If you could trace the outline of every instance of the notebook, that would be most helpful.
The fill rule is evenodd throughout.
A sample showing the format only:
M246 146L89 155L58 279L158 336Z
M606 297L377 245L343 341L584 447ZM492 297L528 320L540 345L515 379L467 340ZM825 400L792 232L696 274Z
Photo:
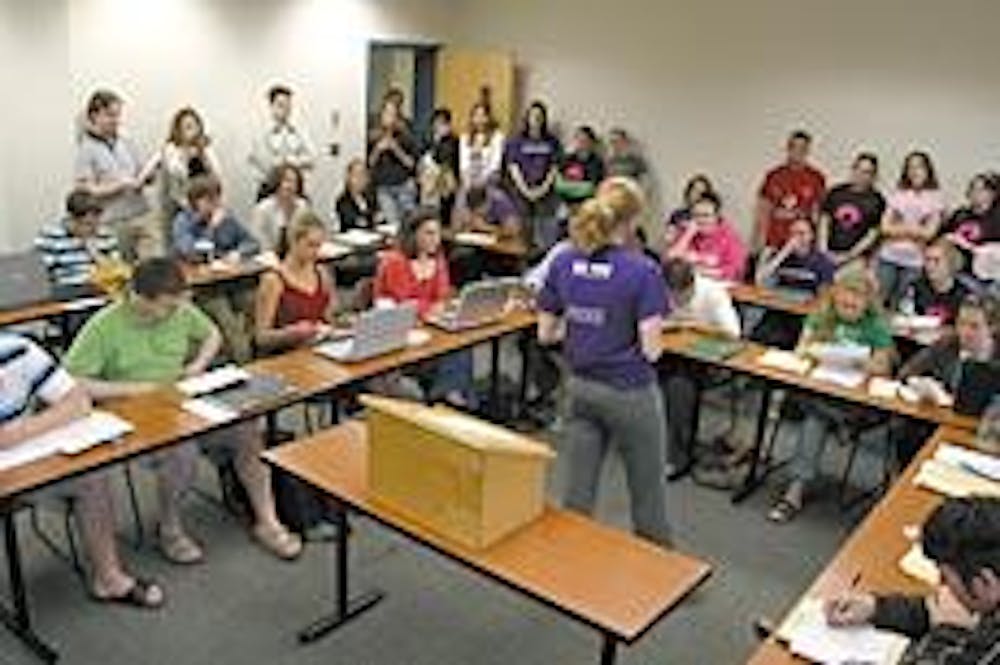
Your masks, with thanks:
M910 642L902 635L868 626L836 628L828 626L823 609L823 600L816 598L806 598L796 607L778 630L778 637L788 644L792 653L815 663L842 665L846 663L863 663L867 665L893 665L899 662Z
M78 454L92 447L117 440L134 430L131 424L115 415L107 412L95 410L86 416L63 426L0 451L0 471L37 461L56 454Z

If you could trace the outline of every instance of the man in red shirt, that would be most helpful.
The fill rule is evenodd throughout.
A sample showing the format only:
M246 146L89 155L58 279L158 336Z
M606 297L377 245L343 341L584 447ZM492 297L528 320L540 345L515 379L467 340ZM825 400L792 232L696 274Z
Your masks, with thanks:
M759 191L754 233L754 249L768 248L779 249L787 242L791 223L802 218L816 221L820 204L825 192L825 176L809 164L808 160L812 139L808 133L800 130L791 134L788 140L786 162L768 172Z

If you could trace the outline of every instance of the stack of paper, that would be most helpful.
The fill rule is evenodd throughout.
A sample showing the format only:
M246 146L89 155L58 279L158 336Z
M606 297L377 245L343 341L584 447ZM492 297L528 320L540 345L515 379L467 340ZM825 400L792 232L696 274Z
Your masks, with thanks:
M345 245L352 247L366 247L380 242L382 238L380 234L375 232L356 228L343 233L337 234L334 238L336 242Z
M99 411L93 411L87 416L74 421L64 426L0 451L0 471L36 461L55 454L77 454L92 447L119 439L135 429L131 424L110 413Z
M243 368L233 365L228 365L179 382L175 385L179 391L188 396L193 397L214 392L246 382L251 378L251 374Z
M318 254L322 260L331 260L341 258L348 255L352 252L352 248L329 241L323 243Z
M906 574L933 587L937 587L941 581L940 571L935 563L927 558L919 544L914 544L899 562L900 569Z
M948 444L940 444L933 458L923 462L914 480L915 485L949 497L960 498L979 496L1000 498L1000 460L991 456Z
M860 387L868 378L867 373L862 370L845 366L831 365L825 365L821 364L814 369L810 375L813 379L829 383L846 388L852 389Z
M778 637L788 643L791 652L812 662L824 664L864 663L868 665L893 665L899 661L909 644L909 640L901 635L867 626L847 628L833 628L828 625L820 599L811 598L803 601L790 615L778 631Z
M789 372L796 374L804 374L811 368L811 362L807 359L792 352L775 349L768 349L756 359L760 365Z
M489 233L479 232L461 232L455 234L454 239L456 243L485 247L494 245L497 241L495 236Z
M181 407L186 411L195 415L213 424L222 424L235 420L239 414L234 410L224 405L208 399L191 399L183 402Z

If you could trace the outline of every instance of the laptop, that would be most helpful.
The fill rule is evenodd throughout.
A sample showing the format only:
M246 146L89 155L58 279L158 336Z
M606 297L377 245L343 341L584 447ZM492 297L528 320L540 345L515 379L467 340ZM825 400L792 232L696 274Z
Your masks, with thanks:
M505 314L511 294L510 285L496 280L487 280L469 284L464 287L457 298L442 312L427 319L430 324L450 332L457 332L487 325L500 320Z
M962 362L961 376L955 398L955 410L958 414L980 417L995 397L1000 396L1000 362L970 362Z
M47 269L40 255L34 252L25 252L21 253L0 255L0 274L3 278L0 282L0 310L8 310L52 300L53 294Z
M314 348L317 353L337 362L347 363L358 362L407 347L408 332L417 325L417 310L414 304L408 303L397 306L371 309L360 314L350 336L321 343Z

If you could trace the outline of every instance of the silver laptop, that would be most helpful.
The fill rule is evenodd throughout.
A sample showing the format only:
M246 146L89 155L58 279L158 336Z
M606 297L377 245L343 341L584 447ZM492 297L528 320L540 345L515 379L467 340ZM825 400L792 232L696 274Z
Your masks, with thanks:
M351 335L343 338L321 343L314 348L316 352L337 362L349 363L362 361L407 347L408 332L417 325L417 312L415 304L409 303L392 307L371 309L360 314Z
M24 252L22 253L0 255L0 273L3 277L0 281L0 309L7 310L39 303L53 299L52 289L47 269L40 255L34 252Z
M455 301L441 313L428 319L428 323L448 331L453 332L470 329L496 322L504 316L511 294L511 290L509 284L496 280L486 280L469 284L464 287Z

